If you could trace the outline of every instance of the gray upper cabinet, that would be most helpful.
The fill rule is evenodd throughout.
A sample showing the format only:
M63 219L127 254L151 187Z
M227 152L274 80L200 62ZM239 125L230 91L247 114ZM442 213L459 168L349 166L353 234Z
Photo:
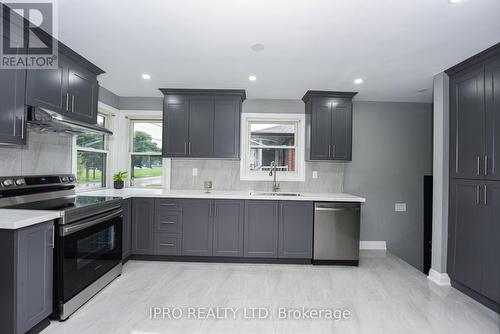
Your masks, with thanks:
M278 254L280 258L299 258L312 259L313 224L313 202L293 201L279 201L279 252Z
M239 145L241 105L246 97L244 90L213 90L191 89L160 89L165 96L163 113L164 125L163 157L220 158L239 158Z
M213 215L213 256L230 257L243 257L243 251L244 205L244 200L216 200L212 202L214 206Z
M79 65L73 62L68 69L68 88L67 93L69 97L68 101L69 107L68 108L72 118L91 124L95 124L97 120L98 88L97 75Z
M189 141L188 137L189 101L188 96L176 95L169 95L164 98L163 117L163 136L162 153L164 157L182 157L187 156L188 152L187 146Z
M4 144L19 145L25 144L26 138L26 129L25 90L25 80L26 70L14 70L0 69L0 143Z
M472 69L451 78L450 83L450 164L450 176L457 178L476 178L481 177L484 173L485 141L484 76L484 69L482 65Z
M189 119L188 123L189 125L188 130L189 134L188 149L188 155L191 157L208 157L213 156L213 140L208 140L213 138L214 120L214 100L212 96L204 95L199 96L190 96L189 103Z
M316 91L308 91L302 99L305 103L306 121L306 160L335 160L350 161L352 158L352 98L358 93L350 92Z
M146 198L134 198L132 201L132 224L131 228L132 234L131 243L132 241L131 250L131 254L150 255L154 253L154 243L153 236L155 204L154 199Z
M278 201L246 200L245 205L244 242L244 257L278 258Z
M183 211L182 215L183 219L182 226L182 255L193 256L212 256L213 223L212 219L213 211L212 201L200 199L201 200L191 199L183 201Z
M213 135L214 136L213 145L213 153L214 157L223 158L238 158L240 154L240 126L241 104L241 97L237 96L215 96L214 101Z
M485 172L487 179L500 180L500 57L497 58L490 61L485 65L485 99L486 121L486 151Z

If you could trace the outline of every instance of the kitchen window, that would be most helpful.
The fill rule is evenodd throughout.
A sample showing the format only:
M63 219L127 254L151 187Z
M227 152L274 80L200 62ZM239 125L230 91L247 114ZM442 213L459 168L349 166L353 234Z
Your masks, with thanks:
M162 151L162 129L163 127L162 120L134 120L130 122L131 126L130 143L130 159L129 161L131 182L133 187L161 187L163 174Z
M240 168L241 172L240 179L245 180L272 181L273 177L269 175L274 163L277 173L277 179L283 181L304 181L304 170L305 166L304 159L304 115L278 114L242 114L242 156Z
M76 164L77 188L81 190L106 187L107 178L106 177L109 153L108 146L108 136L103 134L89 131L76 136ZM97 119L97 124L103 127L107 127L107 116L103 114L98 114Z

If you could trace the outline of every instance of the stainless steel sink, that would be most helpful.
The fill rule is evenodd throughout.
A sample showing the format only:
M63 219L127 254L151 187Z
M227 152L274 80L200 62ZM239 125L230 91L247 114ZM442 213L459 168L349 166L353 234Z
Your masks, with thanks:
M301 196L303 195L299 193L285 192L250 192L250 195L253 196Z

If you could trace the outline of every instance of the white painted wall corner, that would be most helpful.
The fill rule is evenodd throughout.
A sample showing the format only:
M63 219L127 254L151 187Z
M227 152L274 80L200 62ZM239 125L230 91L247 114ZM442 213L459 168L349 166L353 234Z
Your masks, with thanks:
M428 279L434 283L440 286L451 286L451 284L450 277L445 273L441 273L431 268L428 275Z

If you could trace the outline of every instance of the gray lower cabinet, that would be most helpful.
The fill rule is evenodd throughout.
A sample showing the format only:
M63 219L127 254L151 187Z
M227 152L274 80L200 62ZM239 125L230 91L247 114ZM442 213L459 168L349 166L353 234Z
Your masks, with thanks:
M498 259L500 252L500 226L498 219L500 212L500 182L475 180L463 180L455 179L450 186L450 213L448 243L448 268L449 274L452 279L498 304L500 303L500 263Z
M191 256L212 256L213 224L212 217L213 211L212 200L196 199L183 200L182 245L182 255Z
M279 201L279 241L278 256L281 258L297 258L312 259L313 226L313 202L293 201Z
M122 230L123 235L122 240L122 259L125 259L130 256L131 246L131 199L126 199L122 201L123 217Z
M52 313L53 303L53 222L51 221L17 230L0 230L0 263L3 269L0 275L0 310L0 321L3 333L25 333L46 319Z
M131 213L132 221L132 237L131 254L150 255L154 253L154 243L153 236L155 204L154 199L150 198L134 198L132 201L132 215Z
M228 257L243 257L243 238L244 234L243 230L244 226L244 212L245 202L242 200L216 200L212 202L214 206L213 215L213 256Z
M278 201L246 200L245 205L244 244L244 257L250 257L278 258Z

